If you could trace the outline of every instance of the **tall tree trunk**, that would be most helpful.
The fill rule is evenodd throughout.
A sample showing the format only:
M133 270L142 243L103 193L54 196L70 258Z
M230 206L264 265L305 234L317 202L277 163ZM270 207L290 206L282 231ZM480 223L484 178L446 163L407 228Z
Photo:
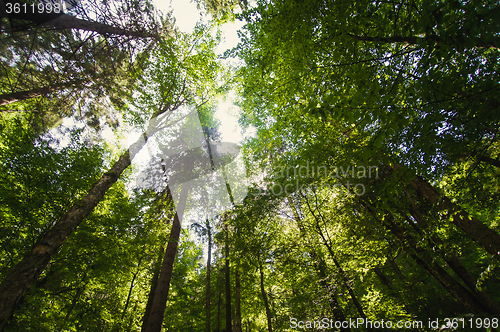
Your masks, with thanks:
M330 243L331 243L329 235L327 233L328 241L323 232L322 228L320 224L320 218L321 218L324 221L322 216L318 209L319 219L312 209L306 196L304 199L309 210L316 222L316 228L321 238L324 245L327 249L330 256L338 270L344 285L348 291L352 301L356 308L361 318L363 318L366 322L367 318L361 304L357 298L351 286L347 276L336 257L336 256ZM372 329L367 328L368 332Z
M445 271L437 262L432 260L427 254L426 256L424 249L417 246L413 238L398 225L394 221L391 215L387 214L384 220L386 225L400 240L407 253L412 257L415 262L423 268L454 297L457 301L463 305L466 310L473 313L479 313L488 312L488 309L469 291Z
M222 288L221 282L222 284L221 278L222 280L222 271L219 271L218 284L219 293L218 297L217 310L217 332L220 332L221 312L222 294L223 286Z
M489 310L477 297L451 276L434 260L430 256L426 254L425 250L417 245L415 240L402 228L397 224L391 214L385 211L383 220L379 220L375 214L376 209L369 199L357 196L358 200L368 213L383 226L388 228L400 240L403 247L408 254L412 257L414 261L424 269L461 304L470 312L475 313L489 312ZM410 185L416 189L422 196L433 204L437 204L440 199L444 198L432 186L418 177L410 180ZM486 228L490 229L480 223Z
M79 287L77 290L75 295L72 300L71 305L64 319L64 322L66 322L70 317L76 305L88 282L85 282L86 277L87 279L87 275L86 273L83 277L81 282L84 283L83 286Z
M479 160L483 162L487 163L496 167L500 168L500 161L496 159L491 158L486 156L482 156Z
M225 287L226 309L226 332L232 330L231 300L231 296L230 273L229 249L228 228L226 222L225 228L226 232L225 251Z
M419 176L418 176L410 181L410 186L414 188L418 193L432 204L436 206L439 205L440 209L447 212L451 215L453 223L475 241L489 253L493 255L496 259L500 260L500 234L486 226L482 222L475 218L470 216L467 212L463 211L459 206L451 202L449 198L441 194L430 184Z
M61 13L40 13L29 10L25 11L22 9L24 2L17 0L10 0L11 3L21 5L21 10L18 12L13 11L10 13L5 13L10 20L19 20L32 22L39 26L44 26L61 29L76 29L96 32L100 34L106 34L127 36L134 37L153 37L153 35L147 33L127 30L96 22L87 21L73 16Z
M476 280L462 264L457 256L452 252L441 252L441 255L446 262L465 284L468 289L486 306L491 313L496 314L500 314L500 309L498 306L485 291L476 289ZM423 230L428 227L429 223L420 211L411 194L406 190L404 191L410 203L410 213L417 222L416 224L409 219L409 223L421 236L425 237ZM431 247L438 248L444 244L437 234L435 234L430 237L429 243Z
M346 317L337 299L337 294L331 290L327 281L327 266L325 262L322 258L318 256L315 250L314 246L309 245L307 241L306 234L306 230L305 230L295 204L288 198L288 203L298 227L301 235L306 240L308 248L308 251L319 279L319 283L324 290L327 295L328 293L330 307L334 316L337 321L346 321ZM339 329L343 332L347 332L351 331L349 327L342 327Z
M120 322L122 322L126 314L130 301L132 293L134 286L135 281L140 271L140 266L142 259L142 257L141 257L138 262L137 270L133 275L133 277L130 284L129 290L124 308L123 309Z
M0 106L6 105L15 102L29 99L34 98L56 91L61 90L72 87L76 87L83 82L67 82L65 83L55 84L41 88L37 88L29 90L0 95ZM1 112L5 111L0 111Z
M234 332L242 332L242 328L241 309L240 303L241 295L241 289L240 276L237 266L235 269L235 317L234 328Z
M104 173L102 177L95 183L84 198L73 205L65 215L56 223L52 229L39 239L32 250L13 268L9 272L0 285L0 331L2 330L13 313L17 304L48 264L53 256L57 253L60 247L83 220L87 216L88 216L102 199L109 188L114 184L125 169L130 165L133 158L144 146L149 138L155 131L156 118L166 110L155 112L149 122L148 130L123 154L118 159L108 172Z
M261 292L263 300L265 307L267 320L268 330L270 332L272 332L272 315L268 301L267 293L266 293L264 285L264 275L262 266L260 263L259 267L260 277L260 284Z
M138 274L139 274L140 270L140 265L142 258L142 256L139 260L136 272L134 274L133 272L133 277L130 283L129 289L127 297L124 308L123 307L122 313L120 319L113 327L113 331L122 331L123 329L121 325L125 323L124 320L125 316L129 306L132 293L135 284L134 284Z
M211 251L212 247L211 230L210 225L208 217L206 221L206 225L208 240L208 249L207 266L207 270L206 293L206 304L205 308L206 312L206 332L210 332L211 328L211 308L210 304L211 282Z
M180 218L182 219L187 197L187 187L183 186L180 195L181 199L176 208L177 210L174 216L171 230L161 269L154 295L149 316L145 324L142 329L142 332L160 332L162 327L170 285L178 244L181 228ZM173 197L170 192L170 197Z
M164 254L164 247L163 244L160 248L159 255L156 262L155 263L153 275L151 283L150 291L148 297L148 301L146 305L145 312L143 316L143 321L142 325L141 330L145 328L145 325L148 320L154 296L154 295L157 285L163 258Z

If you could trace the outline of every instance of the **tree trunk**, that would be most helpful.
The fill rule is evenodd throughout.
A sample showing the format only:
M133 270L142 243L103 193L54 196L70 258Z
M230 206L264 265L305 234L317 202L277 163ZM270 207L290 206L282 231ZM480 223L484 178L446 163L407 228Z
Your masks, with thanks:
M73 16L61 13L49 13L45 12L40 14L35 9L35 13L30 10L23 11L24 2L17 0L10 0L11 3L21 5L21 10L16 14L14 10L10 13L5 13L7 17L11 20L11 26L12 24L12 20L19 20L32 22L39 26L44 26L61 29L76 29L96 32L100 34L106 34L119 35L133 37L153 37L154 35L141 32L131 31L96 22L87 21Z
M222 275L221 271L219 271L218 284L219 293L218 297L217 310L217 332L220 332L221 312L222 294L223 286L222 288L221 282L222 284L221 278L222 280Z
M328 295L329 297L329 304L331 309L334 316L337 321L346 321L346 317L337 299L337 296L330 288L327 281L327 275L326 271L327 269L325 261L320 257L316 253L314 246L309 246L308 251L319 279L319 282L321 286ZM304 228L296 207L293 202L289 200L288 202L295 220L297 223L300 233L303 238L306 238L306 232ZM339 329L343 332L349 332L351 331L349 327L342 327Z
M55 84L41 88L37 88L29 90L0 95L0 106L6 105L15 102L29 99L34 98L56 91L61 90L72 87L77 87L80 82L69 82L63 83ZM4 112L3 110L0 112Z
M415 262L423 268L451 294L457 301L463 305L465 309L472 313L479 313L488 312L488 309L469 291L452 277L436 262L426 255L423 249L417 246L413 238L398 225L394 221L391 215L387 215L384 219L386 225L400 240L407 253L412 257Z
M225 226L226 232L225 255L226 256L225 261L225 287L226 309L226 332L230 332L232 330L231 299L230 276L230 266L229 255L228 232L227 223Z
M66 322L70 317L76 305L88 282L85 282L86 277L87 279L87 274L85 274L81 282L85 284L82 287L78 288L75 295L72 300L71 305L64 319L64 322Z
M356 40L363 41L367 41L385 44L388 43L401 43L411 45L421 45L421 43L427 43L431 42L437 44L445 44L455 46L450 39L445 40L437 36L433 36L432 40L424 38L413 36L402 36L380 37L376 37L355 35L348 33L345 34ZM498 49L500 46L500 42L497 38L489 41L474 40L475 44L474 47L481 48L491 48Z
M149 317L154 296L155 291L157 286L159 276L162 263L162 259L164 255L164 249L163 244L160 248L160 252L156 262L155 263L155 264L150 290L148 297L148 301L146 305L145 312L143 316L143 321L142 325L141 330L145 328L145 325Z
M208 238L208 249L207 266L207 270L206 293L206 332L210 332L211 328L211 311L210 302L211 280L211 253L212 245L211 234L211 230L208 218L207 218L206 222L206 226Z
M161 269L154 295L149 316L142 329L142 332L161 332L170 285L178 244L181 228L180 218L182 219L187 197L187 190L185 185L181 191L180 195L181 199L177 207L177 211L174 216L171 230Z
M424 198L434 205L439 205L442 210L446 210L452 217L452 222L459 228L475 241L489 253L493 255L496 259L500 260L500 234L486 226L482 222L475 218L470 216L467 212L463 211L459 206L451 202L449 198L441 194L430 184L418 176L410 181L410 185Z
M482 156L479 160L483 162L487 163L496 167L500 168L500 161L486 156Z
M234 332L242 332L241 307L240 305L241 291L240 276L237 268L235 268L235 317L234 328Z
M48 264L53 256L57 253L60 247L83 220L87 216L88 216L102 199L109 188L114 184L125 169L130 165L133 158L146 143L150 135L154 133L154 128L156 117L163 113L159 111L152 116L149 122L148 130L118 159L108 172L104 173L102 177L95 183L84 198L73 205L65 215L55 224L53 228L39 239L32 250L13 268L9 272L0 285L0 331L2 330L13 313L17 304Z
M121 319L120 321L122 322L124 318L130 302L132 292L134 287L134 283L140 271L140 264L142 260L142 257L141 257L138 262L137 270L133 275L133 277L130 284L129 290L124 308L122 312Z
M441 255L454 272L460 277L466 286L488 309L493 314L500 314L500 309L498 306L485 291L478 290L476 286L476 280L462 264L456 255L452 252L441 252ZM412 222L409 219L409 222L420 235L424 236L423 230L426 229L429 223L423 216L413 198L409 192L405 190L405 193L410 203L410 213L417 222L417 223ZM430 247L438 248L444 244L437 234L434 234L429 241Z
M264 276L263 272L262 265L259 265L260 277L260 286L263 300L265 307L267 320L268 330L270 332L272 332L272 315L268 301L267 294L265 290L264 283Z
M316 222L316 228L321 238L323 243L327 249L330 256L338 270L341 277L344 285L348 291L352 301L356 308L361 318L363 318L366 322L367 318L361 305L350 284L347 276L345 272L342 268L334 253L333 249L330 244L330 238L327 232L328 239L327 241L320 224L320 219L324 219L319 211L318 212L321 218L318 218L312 209L307 198L308 197L304 197L306 203L311 214ZM367 328L368 332L372 329Z

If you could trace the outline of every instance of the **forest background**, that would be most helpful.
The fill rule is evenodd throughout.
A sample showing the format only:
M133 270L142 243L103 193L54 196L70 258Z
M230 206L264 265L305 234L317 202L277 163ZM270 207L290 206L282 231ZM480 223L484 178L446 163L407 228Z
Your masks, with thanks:
M294 331L294 322L360 319L366 321L416 322L408 330L498 330L500 311L499 157L499 86L500 5L494 1L366 1L352 2L317 0L198 1L198 8L210 18L200 21L190 33L178 30L171 12L160 13L148 0L59 2L11 0L0 6L0 331ZM224 142L217 107L225 98L232 99L242 128L252 133L238 147ZM239 45L219 55L224 23L241 21ZM371 331L373 326L317 326L312 330ZM134 137L124 149L123 140ZM427 325L438 318L438 327Z

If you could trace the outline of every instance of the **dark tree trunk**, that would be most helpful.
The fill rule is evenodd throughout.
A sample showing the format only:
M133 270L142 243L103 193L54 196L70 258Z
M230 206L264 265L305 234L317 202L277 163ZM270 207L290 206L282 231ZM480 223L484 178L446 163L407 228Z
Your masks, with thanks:
M146 143L150 135L155 132L154 128L156 117L164 112L159 111L154 114L149 123L148 129L115 163L108 172L104 173L102 177L95 183L84 198L73 205L69 210L54 226L54 227L38 240L33 249L13 268L9 272L0 285L0 332L14 312L17 304L48 264L53 256L57 253L60 247L77 227L93 210L102 199L107 191L118 179L124 170L130 165L133 158L142 148Z
M171 230L160 273L154 295L149 316L142 329L142 332L161 332L170 285L178 244L181 228L180 220L183 214L187 197L187 190L183 187L180 194L181 200L177 207L177 211L174 216Z
M0 106L6 105L15 102L29 99L34 98L56 91L78 86L79 82L70 82L64 83L54 84L46 87L17 92L13 93L5 94L0 95Z
M211 328L211 308L210 304L211 282L211 251L212 247L211 230L208 218L206 221L206 226L208 238L208 249L207 266L207 270L206 293L206 304L205 308L206 312L206 332L210 332Z
M484 313L490 311L477 297L451 276L433 259L426 253L425 249L417 245L415 240L411 237L410 233L405 231L401 226L396 223L393 217L389 212L385 212L385 217L381 221L375 214L376 209L372 203L366 198L361 199L358 195L358 200L368 213L383 226L389 229L400 241L402 246L408 254L412 257L414 261L424 269L461 304L468 311L474 313ZM434 205L438 204L441 200L445 202L445 207L448 211L453 213L458 207L452 204L447 197L440 194L427 182L417 176L410 181L410 185L424 198ZM485 226L477 220L471 222L474 226L475 231L480 230L490 236L492 235L492 230ZM422 217L420 213L416 213L413 203L410 210L418 220ZM460 212L464 218L470 220L475 218L468 218L468 214L464 212ZM475 234L470 234L470 229L465 232L474 238ZM410 204L412 202L411 197L407 194L410 199ZM426 223L421 221L424 227Z
M445 271L437 262L432 259L425 253L424 249L417 246L413 238L398 225L394 221L391 215L387 215L384 219L386 225L400 240L407 253L412 257L414 261L424 269L450 293L459 303L463 305L465 309L472 313L481 313L488 312L488 309L469 291Z
M222 295L222 292L223 288L221 284L222 284L222 275L221 271L219 271L218 284L219 293L218 297L217 310L217 332L220 332L221 314Z
M237 268L235 268L235 317L234 328L234 332L242 332L242 328L241 309L240 303L241 295L241 290L240 277L239 272Z
M226 256L225 261L225 287L226 309L226 331L231 331L232 329L231 301L230 268L229 254L228 233L227 223L225 227L226 231L225 256Z
M10 0L8 2L20 4L22 9L17 14L13 11L10 13L1 13L10 19L12 24L12 20L16 20L32 22L35 26L44 26L61 29L76 29L96 32L100 34L104 34L119 35L133 37L153 37L153 35L141 32L127 30L96 22L93 22L80 19L73 16L61 13L49 13L45 12L40 15L35 9L35 13L30 10L24 11L23 6L24 2L17 0Z
M337 295L331 290L328 282L327 281L327 267L325 261L320 257L316 253L314 246L308 245L308 251L319 279L319 282L321 286L328 295L329 299L329 304L331 309L334 316L337 321L346 321L346 317L337 299ZM294 218L297 223L300 233L303 238L306 238L306 232L303 225L295 204L289 200L289 205L292 211ZM349 327L342 327L339 329L343 332L347 332L351 331Z
M452 217L452 222L459 228L466 233L469 237L475 241L489 253L493 255L496 259L500 260L500 234L485 225L477 219L471 216L454 203L447 197L441 194L430 184L422 178L417 176L410 181L410 185L423 197L433 205L439 205L442 210L446 210Z
M141 330L145 328L145 325L149 317L154 296L154 295L157 285L163 258L164 254L164 249L163 244L160 248L160 250L159 255L155 264L150 290L148 297L148 301L146 305L145 312L143 316L143 321L142 325Z
M41 238L35 245L32 251L27 254L8 274L2 282L0 286L0 329L1 331L13 313L18 302L28 290L51 260L52 256L58 252L59 248L76 228L79 224L95 207L103 197L106 192L116 181L120 175L131 163L128 150L113 166L110 171L104 174L99 181L96 182L85 197L71 208L52 229Z
M122 312L121 319L122 322L124 318L129 305L132 293L134 287L134 283L140 271L140 264L142 260L142 256L138 261L138 265L137 270L133 275L133 277L130 284L129 290L124 308Z
M476 280L462 264L456 255L452 252L441 252L441 255L454 272L460 277L466 286L488 309L492 314L500 314L500 309L498 306L485 291L481 291L476 288ZM417 222L418 223L409 222L418 233L422 236L424 236L423 230L426 229L429 223L423 216L413 198L409 192L405 190L405 194L409 200L410 206L410 213ZM444 244L442 240L435 233L429 241L430 246L438 248Z
M263 300L265 307L267 320L268 332L272 332L272 315L269 304L267 294L265 290L264 283L264 275L262 265L259 265L260 279L260 284L261 292Z
M496 167L500 168L500 161L486 156L482 156L479 160L483 162L487 163Z

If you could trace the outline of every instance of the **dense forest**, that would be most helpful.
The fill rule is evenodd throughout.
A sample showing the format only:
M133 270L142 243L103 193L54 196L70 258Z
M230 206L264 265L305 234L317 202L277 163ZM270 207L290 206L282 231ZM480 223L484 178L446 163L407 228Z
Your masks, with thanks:
M55 1L5 0L0 6L0 331L219 331L372 331L379 330L436 331L500 331L500 5L497 1L449 0L340 1L336 0L198 0L197 5L206 15L189 34L180 31L172 14L159 12L150 0L109 0ZM240 142L224 142L216 110L232 94L242 130L253 133ZM216 50L223 39L221 27L234 20L243 22L238 45L219 56Z

